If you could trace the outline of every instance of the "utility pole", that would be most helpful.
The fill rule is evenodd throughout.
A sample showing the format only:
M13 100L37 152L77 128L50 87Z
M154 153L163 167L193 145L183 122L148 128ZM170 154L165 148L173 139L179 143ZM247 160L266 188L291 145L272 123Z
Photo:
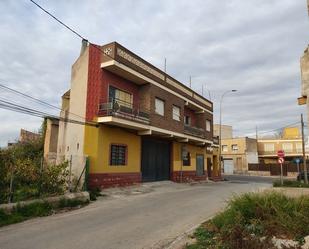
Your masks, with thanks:
M191 74L189 77L189 85L191 89Z
M164 71L166 74L166 70L167 60L165 57L164 64Z
M305 144L304 131L304 127L303 114L301 114L301 125L302 139L302 143L303 157L304 173L304 179L306 184L308 184L307 168L306 163L306 157Z

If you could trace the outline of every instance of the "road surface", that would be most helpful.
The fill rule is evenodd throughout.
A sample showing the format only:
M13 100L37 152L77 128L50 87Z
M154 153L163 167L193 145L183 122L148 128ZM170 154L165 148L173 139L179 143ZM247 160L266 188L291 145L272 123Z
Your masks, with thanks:
M258 182L251 182L229 181L231 182L206 183L191 185L166 182L148 185L126 191L115 191L107 192L108 196L100 199L81 209L46 217L33 219L25 222L0 228L0 249L7 249L99 249L115 249L166 248L178 236L212 216L224 207L227 199L236 194L270 186L270 183Z

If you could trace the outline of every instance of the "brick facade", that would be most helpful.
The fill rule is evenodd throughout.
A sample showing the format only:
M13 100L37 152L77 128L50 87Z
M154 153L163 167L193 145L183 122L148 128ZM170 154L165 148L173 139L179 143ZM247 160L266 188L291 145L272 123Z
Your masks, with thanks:
M176 132L183 133L184 129L183 116L184 105L184 101L181 99L173 95L168 92L163 90L157 86L151 85L150 90L150 112L151 110L150 119L151 125L154 126L164 129ZM155 113L155 99L158 98L164 101L164 116ZM174 105L180 108L180 121L174 120L173 117L173 105Z
M208 179L206 170L205 173L203 176L198 176L196 175L196 171L181 171L175 171L171 173L171 180L175 182L183 182L200 181L204 181ZM182 178L181 176L182 175Z
M141 173L93 173L89 175L89 188L92 189L98 188L102 189L103 188L116 187L127 186L135 184L141 183Z

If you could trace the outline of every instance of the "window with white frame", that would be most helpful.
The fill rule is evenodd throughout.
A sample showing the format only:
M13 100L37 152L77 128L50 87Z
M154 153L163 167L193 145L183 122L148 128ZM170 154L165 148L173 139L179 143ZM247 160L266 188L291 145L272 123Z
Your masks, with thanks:
M236 144L232 144L231 148L232 146L232 151L234 152L238 151L238 145Z
M282 149L286 152L292 152L293 150L293 144L291 143L283 143L282 145Z
M159 114L160 115L164 116L164 101L158 98L155 98L155 113Z
M265 143L264 146L264 151L269 152L274 152L275 148L274 150L274 144L272 143Z
M228 152L228 146L226 145L222 145L222 151L224 152Z
M209 132L211 131L211 121L210 120L206 120L206 131Z
M177 106L173 105L173 119L179 121L180 121L180 108Z
M296 152L297 152L301 153L302 151L302 143L297 143L295 144L296 148Z

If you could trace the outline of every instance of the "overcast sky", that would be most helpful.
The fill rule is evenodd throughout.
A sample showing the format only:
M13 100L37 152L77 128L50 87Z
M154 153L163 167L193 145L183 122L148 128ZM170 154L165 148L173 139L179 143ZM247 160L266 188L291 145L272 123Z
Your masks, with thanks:
M304 106L297 106L297 99L300 95L300 74L299 59L308 43L309 25L305 0L177 0L87 0L69 0L65 1L36 0L42 5L93 43L104 44L113 41L118 42L159 68L163 68L164 58L167 57L167 72L188 86L190 74L192 78L192 88L201 94L202 84L210 91L215 109L215 121L218 121L220 95L226 90L237 89L237 93L226 95L223 102L223 122L233 126L235 135L241 136L254 133L256 125L260 131L267 131L298 121L301 112L305 112ZM8 0L0 0L0 83L36 97L55 105L60 106L60 97L69 87L71 70L71 66L79 55L81 43L79 39L61 26L27 0L12 1ZM37 130L42 122L40 118L33 117L0 109L0 146L16 139L20 129ZM57 114L56 110L39 106L19 97L0 90L1 99L8 99L52 113Z

